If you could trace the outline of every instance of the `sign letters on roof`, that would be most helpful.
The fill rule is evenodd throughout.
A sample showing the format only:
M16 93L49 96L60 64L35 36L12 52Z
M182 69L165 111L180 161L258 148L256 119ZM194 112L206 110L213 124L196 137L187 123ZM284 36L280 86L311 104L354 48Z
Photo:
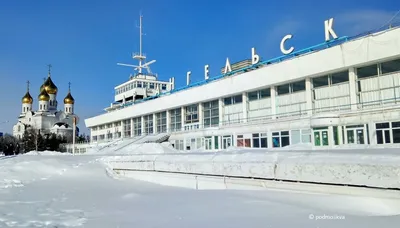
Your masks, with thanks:
M335 39L339 38L333 29L333 18L329 19L324 21L325 39L326 43L327 42L331 40L331 38ZM295 49L293 46L287 49L285 47L285 42L288 40L293 38L293 35L289 34L286 34L282 39L280 43L280 48L281 52L285 55L291 54ZM256 51L255 47L251 48L251 62L254 66L254 64L258 64L260 61L260 57L256 52ZM232 70L229 58L227 58L224 70L224 74L231 72ZM209 80L209 65L205 65L204 68L204 76L205 80ZM189 70L187 73L187 85L191 84L190 83L190 77L191 73Z

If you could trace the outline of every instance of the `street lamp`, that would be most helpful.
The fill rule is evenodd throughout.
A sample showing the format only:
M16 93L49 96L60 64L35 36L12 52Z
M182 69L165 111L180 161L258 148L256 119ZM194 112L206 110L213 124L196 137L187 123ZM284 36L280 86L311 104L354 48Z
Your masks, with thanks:
M72 154L75 155L75 148L76 132L76 127L79 121L79 118L76 116L72 116L73 128L73 141L72 146L73 146L72 150ZM68 117L66 117L66 119L71 119Z

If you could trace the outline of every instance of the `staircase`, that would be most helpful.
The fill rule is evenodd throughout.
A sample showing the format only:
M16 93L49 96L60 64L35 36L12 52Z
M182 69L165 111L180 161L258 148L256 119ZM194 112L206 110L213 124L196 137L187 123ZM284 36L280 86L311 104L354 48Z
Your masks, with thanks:
M166 133L161 133L153 135L148 135L144 137L140 140L136 141L135 144L150 143L160 143L164 142L168 140L170 136L170 134Z

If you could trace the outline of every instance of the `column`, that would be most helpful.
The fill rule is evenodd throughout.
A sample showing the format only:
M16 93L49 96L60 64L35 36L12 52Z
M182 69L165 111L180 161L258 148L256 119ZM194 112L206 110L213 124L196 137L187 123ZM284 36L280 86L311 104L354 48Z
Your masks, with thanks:
M224 120L224 111L223 98L219 98L218 102L219 104L219 125L220 127L223 126Z
M181 131L184 131L185 129L184 124L185 126L185 118L186 120L185 115L185 107L181 107L181 123L182 127Z
M198 106L198 112L199 124L199 128L204 128L204 119L203 116L204 118L203 108L204 110L203 103L199 103Z
M334 139L334 135L333 126L328 126L328 143L330 147L334 146L335 144Z
M342 126L337 126L338 132L338 144L340 145L344 144L343 139L342 141L343 137L343 132L342 128L343 130Z
M154 112L153 117L153 133L156 134L157 132L157 116Z
M306 103L307 115L312 115L313 111L312 96L312 89L311 78L309 77L307 77L305 81L306 93Z
M248 104L247 93L245 92L243 92L242 96L243 112L243 123L247 123L248 121Z
M125 136L124 126L124 122L122 119L121 124L121 130L122 128L121 133L121 138L124 138Z
M145 127L145 123L144 116L141 116L141 132L142 130L141 135L145 135L146 134L145 131L146 133Z
M133 118L130 119L131 125L131 137L134 137L134 123Z
M357 92L356 87L357 89L356 82L356 71L354 67L350 68L349 69L349 85L350 97L351 109L352 111L357 110Z
M372 121L368 123L369 136L368 134L368 136L370 140L370 144L373 145L377 145L376 130L376 126L374 122ZM366 135L366 132L365 133ZM367 141L366 142L367 144Z
M366 124L364 124L363 131L364 140L364 144L368 144L368 140L367 129L368 125ZM371 132L369 130L368 128L368 132Z
M167 129L167 133L171 132L171 128L170 130L171 126L170 128L171 122L171 118L170 111L168 110L166 110L166 119Z
M276 88L277 87L273 86L271 88L270 94L271 92L271 111L272 119L276 119L276 113L277 115L276 108Z

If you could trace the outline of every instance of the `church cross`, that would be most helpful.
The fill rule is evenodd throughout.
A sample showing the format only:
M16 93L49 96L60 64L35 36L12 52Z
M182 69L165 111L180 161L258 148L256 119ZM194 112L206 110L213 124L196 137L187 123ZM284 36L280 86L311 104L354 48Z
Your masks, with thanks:
M68 89L70 92L71 83L69 81L68 86L69 86Z
M50 76L51 70L52 65L50 64L47 65L49 69L48 72Z
M30 82L28 79L27 84L27 90L29 93L29 88Z

